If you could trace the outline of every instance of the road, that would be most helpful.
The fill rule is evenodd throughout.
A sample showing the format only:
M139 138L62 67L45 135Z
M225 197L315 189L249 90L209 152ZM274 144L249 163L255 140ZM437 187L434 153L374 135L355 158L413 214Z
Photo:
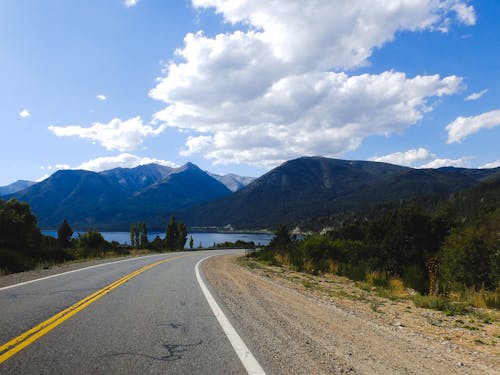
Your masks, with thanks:
M0 290L0 346L8 342L85 298L97 292L102 293L85 305L78 307L76 313L53 328L48 327L46 333L0 364L0 374L115 374L119 373L148 374L243 374L247 373L206 300L195 276L195 264L207 256L221 253L217 251L193 252L156 255L103 265L7 289ZM144 267L162 260L166 261L116 285L113 289L102 291L106 286Z

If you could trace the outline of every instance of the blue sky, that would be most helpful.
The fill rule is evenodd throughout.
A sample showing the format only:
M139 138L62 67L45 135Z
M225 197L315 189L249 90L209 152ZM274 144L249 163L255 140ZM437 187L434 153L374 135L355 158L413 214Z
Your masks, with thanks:
M499 1L433 0L397 1L285 0L176 0L105 0L72 1L60 0L1 0L0 7L0 125L1 135L0 187L19 179L37 180L62 168L80 168L97 171L119 166L130 167L143 163L156 162L174 166L190 161L211 172L258 176L284 161L300 156L319 155L349 159L378 160L416 167L464 166L469 167L500 166L500 28L496 22L500 13Z

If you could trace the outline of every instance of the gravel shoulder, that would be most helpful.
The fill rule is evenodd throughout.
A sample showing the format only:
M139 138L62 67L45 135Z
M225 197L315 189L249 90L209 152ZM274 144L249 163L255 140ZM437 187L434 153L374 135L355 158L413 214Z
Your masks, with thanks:
M410 301L393 301L358 288L353 282L334 276L318 276L306 275L276 267L267 266L232 255L223 255L208 259L203 266L205 276L214 289L228 314L245 341L269 374L492 374L497 374L500 367L500 353L499 348L500 328L498 321L485 322L467 317L447 317L444 313L414 307Z

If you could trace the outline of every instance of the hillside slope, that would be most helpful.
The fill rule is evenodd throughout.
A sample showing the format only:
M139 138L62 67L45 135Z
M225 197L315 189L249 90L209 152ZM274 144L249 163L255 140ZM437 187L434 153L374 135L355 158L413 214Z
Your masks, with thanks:
M224 225L229 224L242 228L255 228L274 227L279 224L302 225L316 218L341 216L348 212L388 203L412 199L416 197L435 194L446 195L473 186L494 173L497 170L448 168L434 169L416 169L377 162L340 160L317 157L304 157L287 162L267 173L243 189L230 196L185 211L181 214L190 225Z

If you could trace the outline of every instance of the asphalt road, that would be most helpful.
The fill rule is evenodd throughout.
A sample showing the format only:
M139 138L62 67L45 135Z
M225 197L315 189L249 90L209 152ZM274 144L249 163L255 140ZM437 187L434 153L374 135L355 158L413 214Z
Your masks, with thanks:
M100 266L0 291L0 346L8 342L86 297L138 269L163 259L187 255L158 265L121 284L0 364L0 374L246 374L245 370L204 297L195 276L195 265L201 259L221 252L215 251L201 252L164 254Z

